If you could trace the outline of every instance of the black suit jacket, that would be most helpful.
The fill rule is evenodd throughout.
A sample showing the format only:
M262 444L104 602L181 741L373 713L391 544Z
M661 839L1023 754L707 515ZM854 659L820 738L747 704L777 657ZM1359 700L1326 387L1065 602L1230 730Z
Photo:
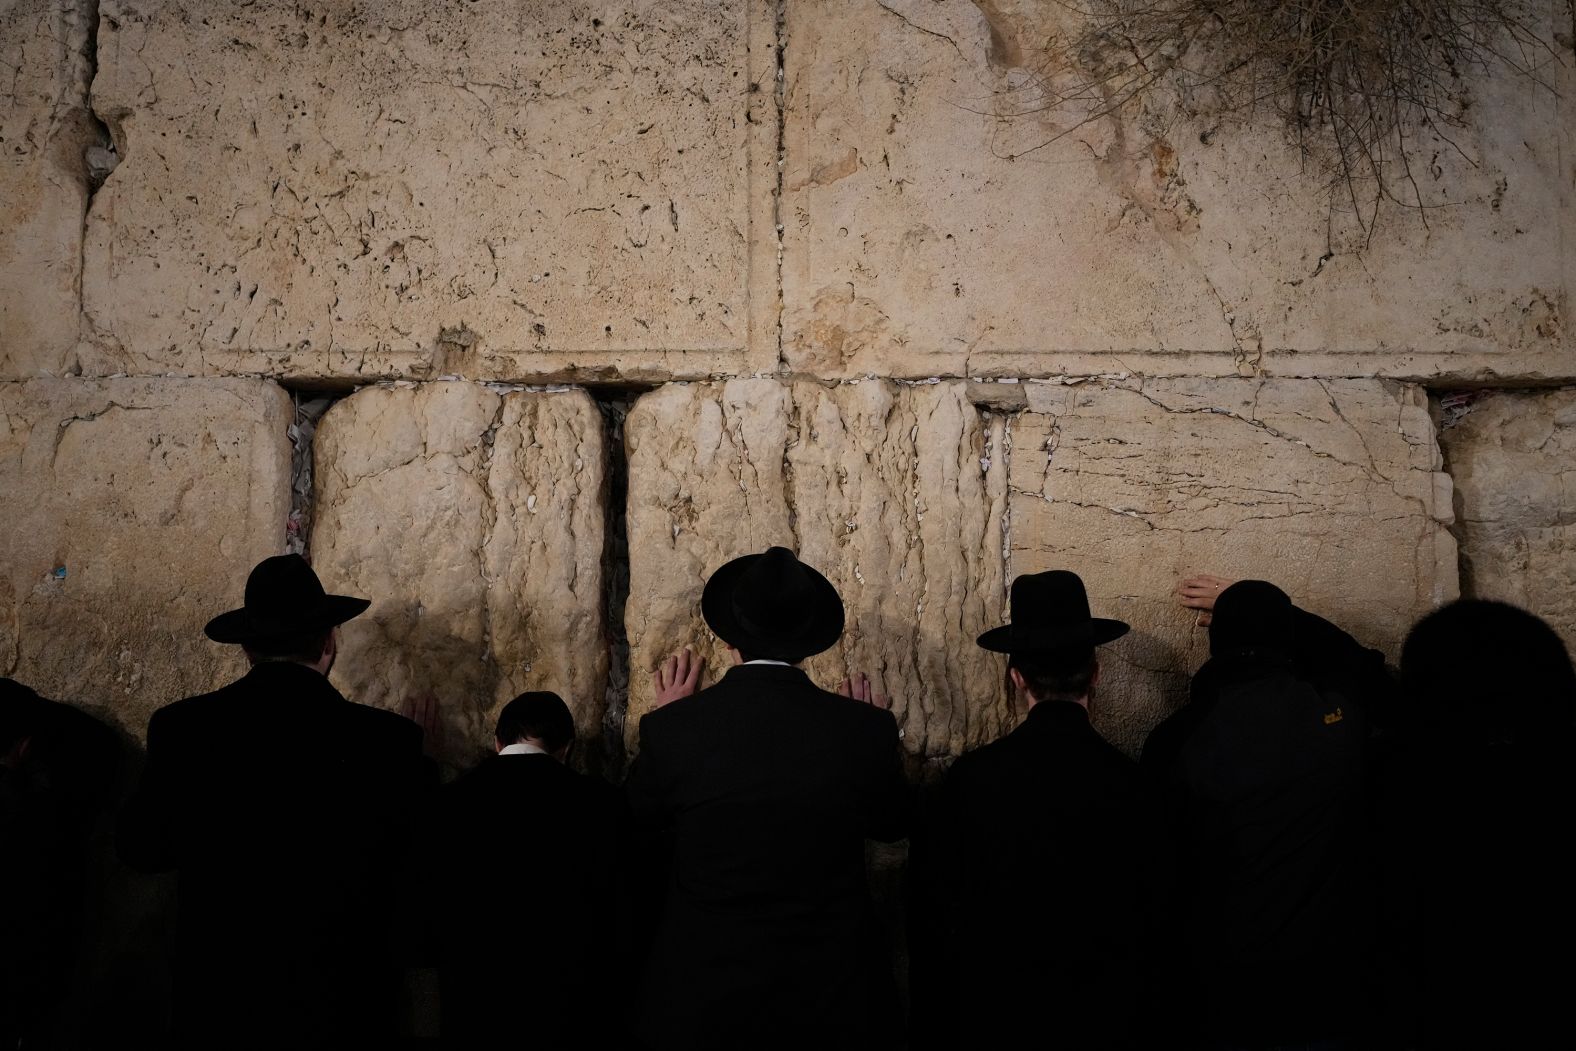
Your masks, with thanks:
M1066 1047L1133 1047L1145 991L1143 964L1154 901L1155 847L1151 815L1137 766L1095 733L1083 706L1059 701L1035 704L1022 724L1002 739L960 757L949 770L925 833L916 840L913 859L914 913L911 937L916 1047L1010 1046L1032 1033Z
M528 1038L531 1047L608 1047L619 1037L622 996L612 991L630 986L625 945L629 924L622 857L626 826L623 796L606 782L577 773L547 755L493 756L440 791L419 841L425 948L439 973L443 1037L449 1047L494 1047Z
M139 870L178 872L175 1039L180 1046L361 1047L374 1045L393 1022L394 970L387 944L393 880L410 820L430 777L418 726L392 713L347 702L321 674L298 664L265 662L220 691L177 702L156 712L149 724L147 761L141 784L122 814L118 843L123 859Z
M83 908L99 858L98 819L110 804L122 768L123 748L113 731L95 718L71 706L25 695L0 700L32 708L33 720L27 757L16 767L0 765L0 901L7 904L0 912L0 1047L52 1047L53 1017L67 996L79 954Z
M1382 657L1320 618L1298 610L1294 652L1213 657L1194 676L1190 703L1152 731L1141 762L1167 800L1169 822L1177 837L1177 895L1172 943L1176 967L1186 976L1187 1012L1210 1039L1296 1042L1349 1034L1365 1026L1370 1006L1367 971L1372 941L1372 891L1364 800L1370 714L1387 688Z
M1576 940L1576 904L1571 893L1576 871L1568 836L1576 810L1576 732L1568 725L1539 727L1535 733L1507 734L1496 721L1467 713L1414 726L1380 768L1377 798L1381 963L1390 1046L1430 1049L1476 1047L1531 1048L1564 1041L1555 1034L1570 1031L1569 1001L1576 970L1568 949ZM1510 698L1487 696L1480 701L1486 709L1506 704Z
M665 904L645 976L641 1033L654 1047L805 1047L890 1041L899 1025L893 1013L890 969L870 905L864 870L864 839L895 840L906 835L909 805L895 723L891 714L819 689L797 668L770 665L732 667L718 684L642 718L641 751L627 786L635 817L647 832L669 835L672 857Z

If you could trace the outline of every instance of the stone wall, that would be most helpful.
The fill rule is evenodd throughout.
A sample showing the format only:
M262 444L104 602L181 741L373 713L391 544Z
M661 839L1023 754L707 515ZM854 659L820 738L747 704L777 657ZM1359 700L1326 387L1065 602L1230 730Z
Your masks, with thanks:
M1241 380L1110 383L1030 387L1029 411L1013 422L1011 467L1012 571L1077 567L1098 611L1130 622L1136 630L1108 648L1096 723L1111 740L1132 752L1186 692L1186 675L1208 656L1207 632L1170 595L1179 576L1214 569L1278 582L1299 602L1394 656L1416 614L1457 596L1450 479L1443 473L1425 397L1417 387L1372 380Z
M1317 157L1305 164L1277 129L1224 123L1183 100L1156 98L1111 120L1035 105L1049 41L1074 6L1037 0L793 0L786 5L784 344L787 365L822 375L1195 375L1462 377L1564 377L1571 369L1576 182L1571 179L1575 65L1565 36L1562 64L1549 54L1537 62L1560 96L1503 77L1472 85L1480 118L1456 140L1418 144L1430 166L1419 192L1442 206L1423 216L1399 207L1382 218L1371 239L1352 221L1330 222L1330 198ZM1568 13L1550 4L1551 34L1569 32Z
M526 689L553 689L572 706L581 736L598 737L606 684L607 656L602 620L603 495L606 460L599 413L585 393L500 392L467 382L438 382L424 385L366 388L333 406L318 426L314 448L315 511L310 550L326 588L376 598L368 613L346 625L333 678L347 695L395 707L404 698L431 691L443 700L442 752L455 766L471 766L488 748L499 707Z
M82 230L90 180L87 151L95 138L86 96L94 63L90 41L95 15L90 0L68 3L55 0L8 0L0 5L0 65L11 88L0 108L0 376L7 380L60 373L73 357L79 334L81 310L80 285Z
M1510 602L1536 611L1560 632L1569 647L1576 651L1576 390L1483 393L1461 398L1446 413L1440 437L1457 487L1461 544L1461 584L1464 595Z
M0 491L5 492L5 514L0 519L0 661L8 673L48 695L72 701L137 734L157 706L234 676L243 665L237 652L210 644L201 632L209 617L241 603L244 576L235 571L283 549L290 500L289 397L275 385L258 380L42 379L0 385Z
M1002 610L1007 471L1003 456L1004 420L983 418L957 382L908 387L877 380L834 386L737 378L718 385L671 385L639 400L628 418L630 597L626 610L633 668L646 669L681 645L693 644L717 671L728 666L723 645L711 639L697 613L701 588L709 572L733 556L775 545L788 546L826 573L843 598L848 616L840 645L806 665L819 681L833 686L849 671L865 672L892 698L908 752L917 757L944 757L995 739L1007 722L998 669L972 639L999 620ZM651 682L639 674L631 683L627 737L635 744L636 718L650 708Z
M1412 618L1461 591L1524 601L1573 639L1562 471L1569 392L1529 389L1576 382L1576 55L1556 4L1537 84L1511 76L1475 77L1457 145L1419 142L1421 210L1388 205L1365 231L1277 126L1216 119L1195 100L1159 96L1105 116L1024 107L1067 8L1044 0L290 0L0 0L0 408L4 412L0 670L139 731L154 707L233 675L237 657L200 637L205 618L236 603L249 565L283 547L292 509L311 513L310 554L329 585L368 595L375 608L347 630L337 682L374 704L427 688L444 695L447 758L461 766L483 750L497 705L522 688L559 689L613 771L650 702L651 663L687 642L722 664L694 609L701 582L722 560L773 543L792 544L843 590L850 631L811 671L824 682L867 670L892 694L915 763L943 760L1011 726L996 659L971 642L1000 616L1013 574L1058 566L1084 573L1097 608L1137 628L1112 651L1098 719L1111 739L1132 752L1202 657L1201 635L1168 598L1177 573L1263 574L1392 654ZM291 448L291 398L337 396L309 447ZM1469 386L1494 391L1433 421L1428 398ZM621 443L605 402L634 400Z

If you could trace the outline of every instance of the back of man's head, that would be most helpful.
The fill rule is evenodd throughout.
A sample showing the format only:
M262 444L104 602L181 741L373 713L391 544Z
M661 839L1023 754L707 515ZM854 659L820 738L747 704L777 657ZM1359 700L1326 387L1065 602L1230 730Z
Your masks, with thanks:
M1022 677L1024 688L1036 702L1076 702L1087 699L1099 670L1093 647L1077 647L1071 649L1036 652L1014 653L1009 658L1009 677L1014 670Z
M1220 657L1248 652L1289 654L1293 644L1294 616L1292 603L1286 593L1271 583L1255 580L1243 580L1231 585L1216 598L1209 627L1211 656Z
M1549 731L1570 729L1576 705L1576 670L1560 636L1540 617L1510 604L1485 600L1458 600L1432 613L1414 625L1404 644L1401 657L1402 681L1412 710L1426 721L1452 723L1467 734L1488 737L1510 734L1527 740Z
M564 701L555 693L544 691L530 691L521 694L507 704L499 715L495 737L502 747L522 742L529 738L538 742L545 751L556 755L575 740L575 730L573 717Z
M317 663L326 652L333 632L332 628L250 640L243 645L248 658L252 663L275 662L291 662L311 665Z

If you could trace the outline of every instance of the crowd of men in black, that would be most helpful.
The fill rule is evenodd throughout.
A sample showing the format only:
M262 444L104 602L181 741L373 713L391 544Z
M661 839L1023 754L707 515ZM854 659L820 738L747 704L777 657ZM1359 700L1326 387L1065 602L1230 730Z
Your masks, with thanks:
M527 692L501 711L493 756L440 789L418 721L345 700L328 681L341 625L369 602L327 593L298 555L267 559L250 574L243 607L213 619L208 637L244 647L252 669L222 690L170 704L151 718L141 781L116 818L119 857L136 870L179 874L168 1047L354 1048L402 1046L402 979L435 971L443 1046L561 1048L1523 1048L1565 1042L1576 873L1565 837L1576 788L1576 674L1560 638L1538 617L1499 602L1455 601L1414 626L1395 675L1381 657L1266 582L1191 577L1177 591L1209 632L1210 658L1193 678L1190 701L1152 732L1136 764L1092 730L1087 708L1102 701L1100 649L1129 627L1091 614L1082 580L1065 570L1019 577L1011 587L1011 621L977 640L998 653L1021 724L997 741L962 756L929 793L906 782L899 729L884 700L861 675L823 691L795 665L840 639L844 608L830 582L779 547L728 562L706 583L701 612L736 660L716 684L699 690L700 662L686 649L655 671L658 707L640 721L640 751L622 791L569 767L575 724L557 695ZM6 680L0 710L4 986L0 1022L5 1048L46 1048L73 952L94 934L75 919L86 830L109 802L117 744L94 719ZM909 839L906 997L867 888L865 842Z

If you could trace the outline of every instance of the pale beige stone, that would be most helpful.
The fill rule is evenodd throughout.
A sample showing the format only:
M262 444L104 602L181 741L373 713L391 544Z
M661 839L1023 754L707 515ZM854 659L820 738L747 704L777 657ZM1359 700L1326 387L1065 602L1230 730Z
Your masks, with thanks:
M1457 534L1461 544L1462 590L1466 596L1507 601L1526 608L1550 622L1576 652L1576 391L1569 390L1487 393L1471 403L1460 416L1448 416L1440 438L1456 489Z
M556 691L572 709L584 751L599 752L608 660L602 616L603 507L606 454L599 411L585 392L499 391L465 381L365 388L331 408L319 425L314 445L315 514L310 551L326 587L372 599L370 611L345 626L333 679L353 700L397 708L408 698L432 690L442 703L442 756L456 766L468 766L489 749L498 711L509 699L528 689Z
M85 367L130 371L263 372L292 377L648 377L744 369L776 360L773 12L764 0L612 3L608 0L481 0L465 3L259 0L239 7L183 0L104 0L94 106L115 131L125 159L93 202L87 232L83 301L95 344Z
M626 614L632 679L625 736L635 746L639 717L652 706L651 669L681 645L693 644L709 661L707 682L716 680L728 663L723 645L710 635L699 615L700 590L712 570L734 557L782 544L829 577L844 599L847 621L840 645L808 662L807 669L818 683L833 688L847 672L867 672L889 693L910 754L926 758L952 755L998 736L1008 720L997 661L973 644L978 632L999 622L1002 609L1006 467L1002 454L1004 419L981 417L958 382L913 386L876 381L833 387L759 379L712 385L670 385L639 399L628 416L630 591Z
M1414 619L1457 593L1455 542L1449 532L1451 493L1421 389L1371 380L1179 380L1070 386L1030 385L1029 411L1011 421L1011 574L1070 568L1084 577L1095 614L1126 620L1132 634L1108 647L1093 718L1110 740L1135 753L1153 725L1185 699L1187 678L1208 656L1207 634L1171 595L1180 576L1197 572L1273 581L1301 604L1393 656Z
M88 143L86 105L89 36L93 5L85 0L0 0L0 81L10 89L0 105L0 377L11 379L66 372L71 366L79 328L80 307L78 294L86 189L83 150Z
M140 736L152 711L181 697L211 690L245 669L240 649L211 643L201 632L209 618L241 604L246 576L257 561L283 550L290 503L290 397L271 382L248 380L202 381L41 379L0 385L0 490L6 494L6 512L0 520L0 669L42 693L81 706Z
M1434 209L1385 208L1370 238L1329 194L1317 160L1305 165L1274 120L1244 127L1188 114L1160 95L1081 125L1088 112L1038 108L1035 79L1069 6L1016 0L799 0L787 6L784 199L784 358L792 369L819 375L1199 375L1547 377L1576 375L1576 254L1570 251L1576 214L1575 64L1547 52L1530 55L1553 92L1501 70L1469 84L1472 123L1455 137L1465 157L1443 141L1418 143L1420 193Z

